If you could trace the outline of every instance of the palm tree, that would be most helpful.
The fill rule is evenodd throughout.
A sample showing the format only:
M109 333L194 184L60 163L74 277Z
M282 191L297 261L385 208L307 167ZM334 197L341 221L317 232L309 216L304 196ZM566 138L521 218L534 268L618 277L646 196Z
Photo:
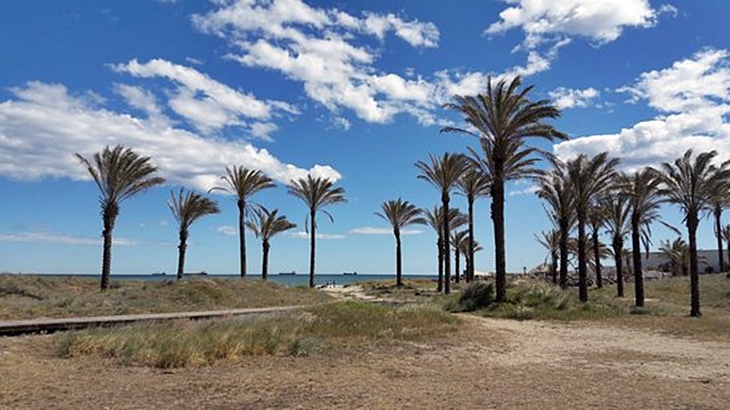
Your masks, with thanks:
M430 164L419 160L415 165L422 173L417 177L427 181L441 192L442 209L450 209L449 205L450 201L450 192L467 169L468 163L465 156L459 154L445 153L440 159L430 154ZM442 244L445 254L448 255L450 248L450 237L449 218L443 218L443 222L442 232L444 232L442 239ZM444 270L445 274L444 283L444 294L450 294L450 260L447 256L444 260Z
M245 278L247 271L246 244L245 225L245 218L251 211L251 206L248 202L251 196L262 190L275 187L272 179L265 175L259 170L252 170L244 167L231 166L233 167L226 167L226 175L220 178L226 183L221 187L217 186L210 189L209 192L218 190L230 193L236 195L238 211L239 248L240 260L240 276Z
M476 241L472 244L467 235L459 244L459 248L460 252L464 255L466 262L467 266L473 266L472 261L469 255L469 253L472 249L474 253L484 250L483 247Z
M486 93L473 96L454 96L454 101L444 106L462 114L466 122L475 132L468 128L444 127L441 132L456 132L479 136L482 151L481 155L470 149L478 161L479 168L491 179L490 193L492 197L491 216L494 226L496 286L496 302L506 301L506 260L504 220L505 183L510 180L520 179L536 174L533 165L538 161L532 154L545 154L541 149L525 146L526 139L532 137L544 138L550 141L567 139L567 136L543 121L559 117L560 111L547 100L531 101L528 95L534 86L528 86L520 89L523 80L517 75L509 84L503 78L493 87L492 78L488 80Z
M555 160L551 171L541 174L538 179L538 185L537 196L546 201L550 209L546 211L556 227L559 237L560 272L559 277L559 283L561 288L565 289L567 285L568 261L568 245L570 232L573 228L575 223L575 217L574 200L568 175L565 168L565 164Z
M198 219L206 215L214 214L221 212L216 202L198 193L191 191L185 192L182 187L177 196L171 191L171 200L167 202L170 209L179 226L179 237L177 275L178 280L182 279L184 271L185 258L190 225Z
M401 230L408 225L417 224L426 224L426 220L421 216L423 211L407 201L398 198L397 200L391 200L381 203L382 212L376 212L375 214L389 222L392 227L396 242L396 283L399 288L403 286L402 279L401 235Z
M690 148L683 156L677 159L672 163L664 162L661 167L663 172L660 177L663 185L659 192L666 197L669 202L678 205L685 216L684 221L688 231L689 242L691 297L691 305L690 316L697 317L701 315L696 233L699 223L700 212L706 209L711 197L718 188L720 181L728 178L730 162L726 161L717 166L711 163L717 155L717 151L702 152L693 158L693 152Z
M438 275L438 279L437 292L442 292L444 288L444 260L449 257L448 252L445 252L443 244L443 221L444 215L443 208L435 205L432 209L423 209L425 224L431 227L437 234ZM457 209L451 208L448 213L450 229L455 229L465 223L464 215Z
M325 206L346 202L345 193L343 187L335 187L333 181L323 177L312 177L312 175L306 175L308 177L292 180L289 188L288 193L302 200L308 208L309 212L308 216L310 236L309 284L310 288L314 288L315 262L316 230L317 226L316 221L316 214L320 210L333 221L333 217L326 211L322 210Z
M272 237L279 233L295 228L297 225L287 220L285 216L278 216L278 208L271 211L262 206L254 210L252 218L246 222L246 226L253 232L256 237L261 239L262 243L262 268L261 272L263 281L267 281L268 271L268 258L270 247L270 241Z
M599 237L599 231L603 223L604 217L605 219L604 211L598 202L594 202L589 211L588 216L588 222L591 228L591 234L594 262L594 272L595 272L597 288L603 288L603 282L601 270L601 255L600 251L602 244Z
M660 180L656 171L650 168L645 168L623 178L619 184L624 195L628 196L631 212L632 251L635 295L635 306L640 307L644 306L643 270L641 257L642 245L647 253L649 252L650 240L650 225L657 220L661 223L659 209L664 200L659 192Z
M467 199L468 215L468 234L469 240L468 244L471 245L475 243L474 232L474 214L473 209L474 201L479 197L484 197L489 195L490 181L487 175L472 167L470 167L457 182L457 188ZM474 274L475 266L470 262L474 260L474 249L469 249L465 254L468 262L467 267L466 281L470 282L474 280Z
M463 243L468 240L468 230L457 231L453 230L451 234L451 243L454 250L454 274L455 282L459 284L461 274L460 267L461 251ZM468 254L466 258L468 261Z
M611 239L612 252L614 259L616 271L617 297L624 297L623 265L624 239L631 230L630 205L626 196L615 192L609 195L602 200L602 207L605 213L605 217L603 223Z
M120 208L120 204L126 199L157 185L164 183L164 178L153 176L157 169L151 162L149 157L141 156L130 149L119 145L112 148L108 146L99 153L94 154L93 163L85 159L80 153L75 154L92 177L100 191L99 199L102 211L103 229L103 250L101 280L100 287L102 291L109 287L111 264L112 233Z
M615 169L619 162L618 158L610 158L607 152L603 152L592 158L582 154L567 163L566 168L574 200L578 233L577 244L578 250L579 300L585 303L588 299L586 249L586 237L585 226L588 221L589 213L592 203L604 196L612 189L612 181L616 173Z
M671 267L672 276L686 276L688 272L689 252L689 248L686 242L680 237L671 242L668 240L660 242L659 251L663 256L667 258L668 262Z
M723 242L721 216L724 209L730 205L728 199L728 194L730 194L730 181L720 178L718 180L718 185L717 189L713 191L708 204L708 210L713 214L715 225L714 229L717 241L719 268L718 272L724 271L725 267L723 249Z
M560 250L560 233L558 229L553 229L547 232L543 231L539 235L535 234L534 236L537 242L545 248L548 252L548 256L551 260L550 271L553 285L558 283L557 274L557 267Z

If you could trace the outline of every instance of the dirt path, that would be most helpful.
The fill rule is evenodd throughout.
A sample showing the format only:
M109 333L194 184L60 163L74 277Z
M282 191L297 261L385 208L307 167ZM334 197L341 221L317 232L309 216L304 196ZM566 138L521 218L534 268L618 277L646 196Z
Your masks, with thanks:
M119 367L107 361L95 359L65 360L50 357L48 336L0 338L0 408L193 408L312 409L335 408L410 409L597 408L624 409L727 409L730 404L730 343L677 338L641 330L630 330L603 323L573 323L523 322L466 317L464 330L443 340L404 344L394 347L375 347L300 358L278 357L252 357L236 363L168 371L147 368Z

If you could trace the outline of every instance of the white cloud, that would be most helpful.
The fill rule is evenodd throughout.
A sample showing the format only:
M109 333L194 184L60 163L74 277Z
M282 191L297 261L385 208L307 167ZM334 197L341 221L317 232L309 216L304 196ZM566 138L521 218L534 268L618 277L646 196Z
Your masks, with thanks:
M614 134L588 136L561 143L555 146L555 153L562 158L571 158L581 153L595 154L602 151L608 151L613 155L621 157L624 168L633 169L674 160L691 147L695 152L717 150L722 159L730 159L730 125L727 120L730 109L730 51L709 49L697 53L692 57L675 63L669 68L642 74L635 85L621 89L632 94L634 103L645 101L650 106L658 110L660 114L654 118L639 122Z
M96 238L76 236L57 233L45 232L15 232L13 233L0 233L0 242L44 243L49 244L76 245L99 245L103 242L101 238ZM116 237L113 239L114 245L123 246L128 246L137 245L136 241L129 239Z
M554 105L561 110L578 107L586 107L590 106L593 100L599 97L600 92L592 87L580 90L581 89L569 89L560 87L548 93L550 97L554 100Z
M517 190L512 190L507 194L511 197L514 196L531 195L536 193L539 189L540 188L536 185L531 185L523 189Z
M652 8L648 0L567 0L555 1L533 0L504 0L510 5L499 14L500 20L493 23L485 30L485 34L492 35L506 32L514 28L520 28L525 34L524 40L514 51L528 51L528 63L523 67L516 67L508 71L512 74L528 75L547 70L552 62L557 56L558 49L577 37L586 38L597 46L617 40L626 28L647 28L656 25L659 14L663 13L676 14L676 8L662 6L658 11Z
M340 234L326 234L319 233L315 234L316 239L329 240L339 240L344 239L348 236ZM309 232L303 231L299 231L295 232L287 232L284 234L297 239L310 239L311 236Z
M183 129L162 126L157 122L107 110L74 96L63 85L31 82L24 87L12 89L15 98L0 102L0 175L20 179L37 179L47 177L65 177L88 180L89 176L73 155L75 151L88 158L108 145L122 144L152 158L153 162L170 182L204 190L220 182L219 176L223 174L226 165L239 165L259 169L278 181L288 183L291 179L304 177L310 172L338 181L340 174L327 165L314 165L310 171L280 161L266 150L257 148L245 141L229 141L216 138L208 138Z
M192 68L176 64L160 59L155 59L143 64L134 59L125 64L111 65L115 71L142 78L163 77L175 83L177 87L167 104L174 112L187 120L201 132L208 133L230 126L246 126L246 119L268 120L274 116L277 110L297 115L298 109L284 102L278 101L262 101L252 95L235 90ZM148 110L154 101L152 94L138 87L117 86L133 107ZM269 137L260 126L250 131L255 137ZM268 132L276 129L269 127Z
M351 109L362 121L387 124L396 115L403 113L412 115L420 122L427 125L435 122L431 112L439 106L439 88L418 77L407 79L392 73L379 72L374 63L378 56L373 48L355 44L355 39L371 37L382 40L390 31L413 47L434 47L438 45L439 33L435 24L416 21L405 21L392 14L363 13L363 17L357 17L338 10L311 7L300 0L273 0L269 2L238 1L219 3L220 8L206 14L193 16L193 23L201 31L217 35L228 41L238 52L227 56L245 66L272 69L280 72L288 78L302 83L306 95L335 113L341 108Z
M392 228L361 227L353 229L348 232L349 234L368 235L392 235L393 231ZM412 235L419 234L423 232L422 230L412 229L404 229L400 231L402 235Z
M217 228L217 232L223 235L228 236L237 236L238 234L238 230L234 227L229 225L225 225Z

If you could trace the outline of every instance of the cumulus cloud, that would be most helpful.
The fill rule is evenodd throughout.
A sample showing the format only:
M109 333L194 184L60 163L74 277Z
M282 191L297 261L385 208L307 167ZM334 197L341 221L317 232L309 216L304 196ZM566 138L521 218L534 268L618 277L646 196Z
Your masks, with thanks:
M193 16L193 24L202 32L217 35L225 39L237 51L227 56L247 67L265 68L278 71L288 78L302 83L305 94L335 113L342 108L350 109L362 120L375 123L388 123L396 115L403 113L410 114L426 126L435 122L432 111L438 107L441 88L417 76L406 78L393 73L381 72L373 65L378 56L374 48L355 44L355 40L375 39L383 41L389 32L414 47L429 48L438 46L439 31L433 23L414 21L406 21L395 15L364 12L362 16L353 16L340 10L311 7L300 0L273 0L269 2L238 1L218 3L219 8L208 13Z
M29 81L25 86L12 89L14 97L0 102L0 175L20 179L37 179L47 177L64 177L87 180L89 176L73 155L75 151L88 158L108 145L122 144L152 158L160 171L170 182L205 190L217 183L226 165L240 165L261 170L280 182L287 183L292 179L306 176L309 172L336 180L340 179L340 174L330 166L316 165L307 170L282 162L266 150L257 148L247 141L232 141L206 137L184 129L169 127L151 119L140 118L100 107L84 98L72 95L64 85ZM139 98L139 105L154 111L151 101L148 95L138 90L121 88L128 98Z
M235 90L211 78L195 69L160 59L153 59L146 63L141 63L134 59L127 63L111 65L115 71L140 78L164 78L176 84L176 89L172 91L168 103L170 109L193 125L198 131L207 134L229 126L247 126L246 120L268 120L281 111L291 114L298 114L298 109L282 101L263 101L250 94ZM117 89L133 107L142 109L159 117L161 113L152 94L138 87L120 85ZM259 122L248 125L251 135L262 138L266 138L277 128L271 124L264 126Z
M548 93L550 97L554 100L554 105L561 110L578 107L587 107L591 105L592 101L600 96L600 92L592 87L584 89L571 89L560 87Z
M317 233L315 235L317 239L328 240L339 240L344 239L348 236L341 234L329 234ZM295 232L287 232L284 234L293 238L300 239L310 239L310 233L305 231L299 231Z
M528 75L547 70L557 55L558 48L568 44L574 38L586 38L597 46L614 41L619 38L626 28L647 28L655 25L660 14L665 13L676 14L676 9L671 6L661 6L659 10L653 9L647 0L570 0L552 1L530 0L504 0L510 5L499 14L500 20L491 24L485 31L488 36L506 32L515 28L521 29L526 37L514 51L526 51L528 55L527 65L510 69L511 74Z
M238 230L232 226L228 225L224 225L217 228L217 232L223 235L228 236L237 236L238 234Z
M613 155L621 157L625 168L629 170L673 160L690 148L699 151L717 150L723 160L730 158L730 126L727 121L730 110L730 52L726 50L705 49L689 58L676 62L669 68L643 73L633 85L620 89L631 94L633 103L645 102L659 112L657 116L625 128L614 134L594 135L563 142L554 147L556 154L563 159L571 158L581 153L595 154L607 150Z

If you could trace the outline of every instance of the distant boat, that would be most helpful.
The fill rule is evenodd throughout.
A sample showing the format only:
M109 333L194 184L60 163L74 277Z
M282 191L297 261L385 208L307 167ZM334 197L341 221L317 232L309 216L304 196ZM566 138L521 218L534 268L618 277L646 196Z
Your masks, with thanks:
M151 276L165 276L166 274L166 272L162 271L157 271L152 273L151 272Z
M185 276L206 276L209 274L205 271L199 271L201 272L196 272L184 273Z
M348 276L352 276L357 275L357 272L355 271L351 271L353 272L343 272L343 275Z
M290 276L291 275L296 275L296 271L292 270L294 271L286 272L279 272L278 275Z

